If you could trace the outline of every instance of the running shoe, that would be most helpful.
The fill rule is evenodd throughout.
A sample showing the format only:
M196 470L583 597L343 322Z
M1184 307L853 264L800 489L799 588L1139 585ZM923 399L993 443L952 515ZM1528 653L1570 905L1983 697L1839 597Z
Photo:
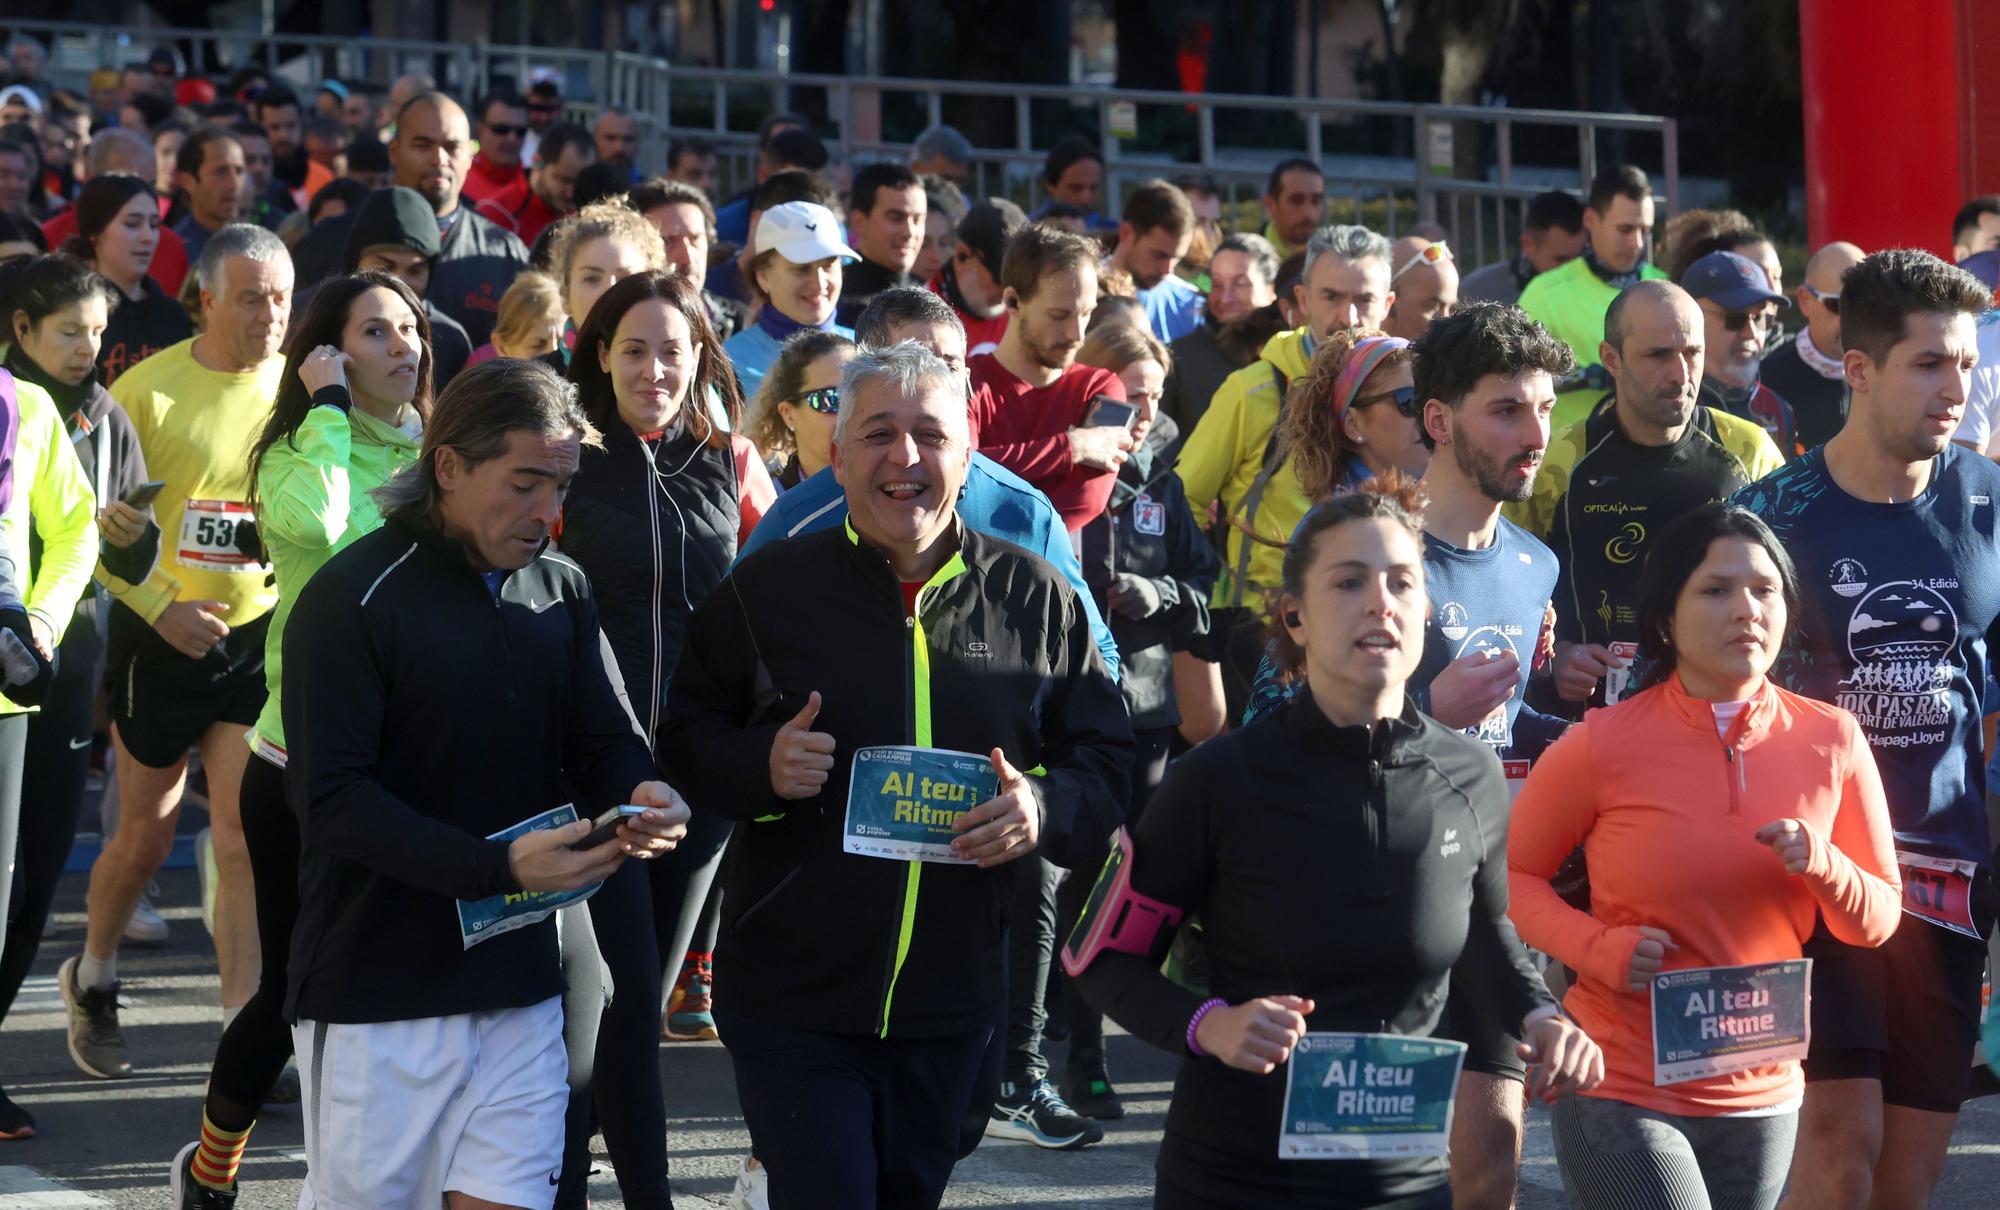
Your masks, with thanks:
M713 1014L712 990L713 986L712 960L706 956L697 956L684 963L669 1005L663 1030L664 1038L675 1041L713 1041L719 1037Z
M1119 1120L1125 1116L1125 1111L1117 1092L1109 1080L1101 1051L1084 1050L1072 1055L1067 1065L1063 1089L1067 1101L1077 1113L1098 1121Z
M1024 1085L1002 1082L1000 1099L992 1106L985 1130L986 1137L1022 1140L1052 1150L1076 1150L1101 1141L1105 1132L1101 1124L1072 1110L1046 1078Z
M170 1175L170 1194L174 1210L234 1210L238 1196L236 1182L226 1192L212 1189L195 1180L191 1172L191 1166L199 1145L199 1140L186 1144L176 1155Z
M752 1156L741 1161L729 1203L731 1210L769 1210L768 1171Z
M36 1130L34 1118L26 1109L13 1102L4 1091L0 1089L0 1140L25 1140L35 1136Z
M145 892L141 896L123 933L124 942L145 946L159 946L165 944L169 936L169 926L154 904L154 899L159 893L157 882L149 882Z
M212 829L204 827L195 837L195 858L200 883L202 919L205 927L212 938L215 931L214 918L215 904L219 879L219 873L213 852Z
M128 1078L132 1072L118 1018L117 982L107 989L82 988L75 983L80 958L72 956L62 963L57 973L59 988L68 1012L67 1040L69 1053L78 1067L87 1074L102 1079Z

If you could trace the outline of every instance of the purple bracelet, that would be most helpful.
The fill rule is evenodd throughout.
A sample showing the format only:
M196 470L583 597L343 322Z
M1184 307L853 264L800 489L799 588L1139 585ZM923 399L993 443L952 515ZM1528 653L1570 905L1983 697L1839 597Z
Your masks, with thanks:
M1225 1007L1228 1001L1218 997L1207 1000L1198 1007L1188 1023L1185 1040L1188 1049L1191 1054L1198 1057L1205 1057L1209 1053L1197 1042L1197 1033L1199 1025L1210 1012L1219 1007Z

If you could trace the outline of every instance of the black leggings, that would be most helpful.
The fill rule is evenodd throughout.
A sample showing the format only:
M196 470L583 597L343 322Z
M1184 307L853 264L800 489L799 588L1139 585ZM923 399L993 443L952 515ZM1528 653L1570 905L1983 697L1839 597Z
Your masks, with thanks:
M664 1098L658 1064L662 973L653 932L653 914L647 866L656 863L628 859L588 901L590 932L611 984L611 994L594 1023L577 1018L589 1011L591 997L566 996L566 1034L570 1034L572 1103L567 1117L563 1175L555 1204L562 1208L583 1206L589 1168L589 1141L594 1128L603 1132L625 1205L636 1210L670 1207ZM590 978L591 972L578 970L571 977ZM594 1040L581 1032L594 1025Z
M20 766L20 811L12 886L7 907L4 940L0 940L0 1020L4 1020L35 958L74 837L90 764L94 700L102 649L91 612L85 609L71 622L59 651L57 673L40 713L26 717L26 747Z
M669 984L678 973L685 954L691 950L706 953L714 951L719 927L721 894L716 875L733 826L730 820L698 811L689 820L687 836L669 854L650 862L652 913L660 967Z
M223 1033L215 1055L205 1107L210 1120L220 1129L234 1131L249 1128L293 1053L291 1032L283 1018L292 935L299 913L298 872L301 848L298 822L286 799L284 771L255 753L246 764L239 797L242 826L253 872L255 904L262 966L258 988Z

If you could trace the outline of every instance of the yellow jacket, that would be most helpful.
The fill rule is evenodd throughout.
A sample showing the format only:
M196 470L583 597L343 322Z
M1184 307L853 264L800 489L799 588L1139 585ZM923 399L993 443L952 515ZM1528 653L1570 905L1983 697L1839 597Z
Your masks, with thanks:
M54 402L42 388L16 378L14 384L18 399L19 425L15 451L15 491L0 528L0 541L6 541L22 579L22 600L29 614L46 622L60 644L98 560L99 534L95 519L96 501L89 479L68 438ZM30 571L30 528L43 544L38 564ZM0 697L0 716L22 713L24 709Z
M1270 439L1280 417L1279 375L1294 383L1308 372L1314 347L1309 329L1301 328L1271 338L1257 361L1232 373L1220 387L1183 448L1176 468L1195 516L1205 522L1211 505L1219 501L1224 515L1251 527L1264 541L1253 541L1231 524L1226 541L1226 559L1212 599L1217 607L1264 605L1258 589L1278 589L1284 546L1310 506L1287 459L1273 474L1252 508L1246 498L1262 467Z

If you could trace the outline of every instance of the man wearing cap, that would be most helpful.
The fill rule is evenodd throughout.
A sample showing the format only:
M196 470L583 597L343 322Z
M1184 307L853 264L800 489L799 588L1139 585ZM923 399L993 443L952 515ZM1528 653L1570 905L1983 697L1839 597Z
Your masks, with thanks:
M1422 336L1434 320L1451 314L1457 307L1460 279L1455 260L1445 242L1417 236L1409 236L1397 241L1392 250L1392 262L1395 266L1390 285L1394 297L1383 323L1383 332L1412 342Z
M843 279L843 262L860 259L842 238L836 217L827 207L811 202L787 202L765 209L758 219L747 278L753 293L763 301L755 322L723 344L746 396L752 396L786 340L799 331L810 328L852 338L852 331L834 322Z
M1777 311L1789 301L1772 289L1767 275L1756 263L1733 252L1713 252L1694 261L1680 283L1696 300L1704 316L1704 369L1698 402L1761 425L1788 461L1804 451L1797 441L1792 406L1758 378L1766 332L1777 323Z
M1004 305L1000 275L1006 244L1028 221L1023 210L1006 198L989 198L971 207L956 228L953 253L927 287L950 303L965 328L969 357L992 352L1007 331L1010 313Z
M1865 257L1862 248L1840 240L1818 249L1807 262L1803 282L1792 292L1806 323L1794 337L1766 353L1758 378L1792 406L1796 436L1801 447L1811 449L1825 443L1843 427L1847 409L1847 389L1843 367L1839 306L1842 275Z
M42 100L28 85L16 83L0 89L0 126L19 124L35 125L45 109Z
M346 264L347 272L377 271L400 280L422 300L430 326L434 390L440 391L464 367L473 349L465 328L430 302L427 295L441 240L436 218L427 201L414 190L394 186L373 192L358 210L348 239Z

